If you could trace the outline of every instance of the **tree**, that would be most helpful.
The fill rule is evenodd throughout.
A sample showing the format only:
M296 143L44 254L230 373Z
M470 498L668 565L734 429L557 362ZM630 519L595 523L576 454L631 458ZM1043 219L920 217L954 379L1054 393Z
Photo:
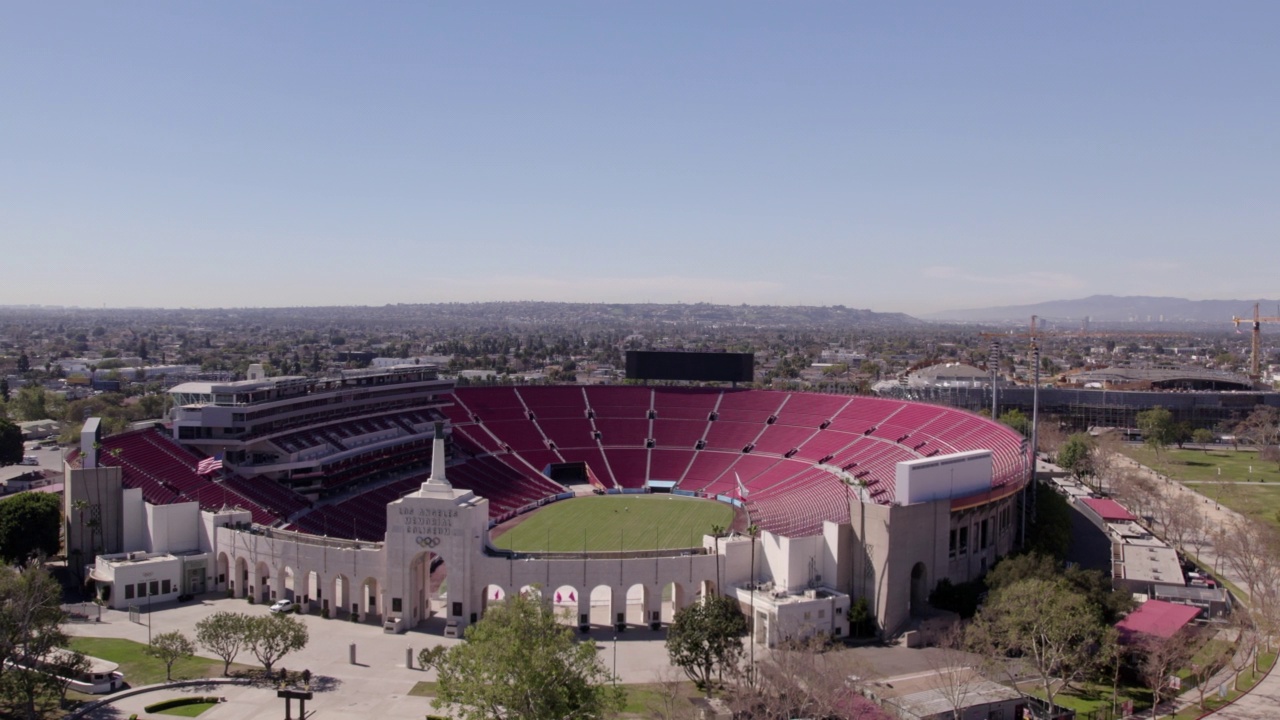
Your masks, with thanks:
M735 666L743 653L741 640L748 632L747 619L742 613L737 600L728 596L712 595L678 611L668 632L666 646L671 663L680 668L703 690L710 691L713 679L721 675L724 669Z
M1045 699L1052 705L1057 694L1066 686L1083 678L1095 668L1097 658L1107 656L1101 649L1108 636L1099 609L1063 581L1028 579L994 591L969 627L967 640L971 648L985 657L994 659L1012 681L1022 668L1034 676Z
M1089 570L1076 566L1064 568L1062 563L1048 556L1033 552L1005 557L998 562L984 580L990 592L998 591L1022 581L1032 579L1065 582L1072 590L1088 599L1089 603L1100 611L1103 623L1111 625L1134 608L1134 601L1129 593L1115 590L1108 576L1097 570Z
M28 385L19 389L17 394L9 403L10 409L16 419L27 421L47 419L51 417L47 408L45 391L39 385Z
M1209 445L1215 443L1216 439L1216 434L1211 430L1207 428L1196 428L1192 434L1192 441L1201 446L1203 451L1207 453Z
M418 654L417 658L421 669L428 670L437 664L447 651L446 646L435 646L421 649Z
M773 720L779 718L884 718L876 707L856 692L849 682L851 668L848 664L825 653L824 640L816 635L802 641L786 641L759 660L750 673L736 672L732 674L734 685L723 694L734 717L744 720ZM871 674L870 668L857 667L854 674L864 678Z
M170 631L153 637L151 653L165 663L167 680L172 680L171 670L174 663L180 659L193 656L195 648L191 640L179 631Z
M245 647L250 616L240 613L221 611L208 616L197 622L195 626L197 642L224 661L224 676L228 675L229 667L241 649Z
M1280 446L1273 445L1269 445L1260 449L1258 456L1261 461L1277 463L1278 468L1280 468Z
M40 717L37 706L41 698L60 692L56 678L48 673L35 669L46 663L56 663L63 654L59 649L68 639L61 626L67 617L61 607L61 588L55 579L38 563L31 563L19 569L0 565L0 689L6 702L12 703L27 719Z
M37 555L53 556L60 550L62 518L60 496L49 493L23 492L0 503L0 558L10 563L21 563Z
M464 720L505 720L509 719L548 720L573 717L588 720L609 717L623 708L624 695L601 661L594 641L576 642L571 629L557 621L553 608L536 593L514 595L489 606L481 620L466 630L466 642L452 647L437 660L437 694L432 704L438 708L450 703L458 707Z
M1004 412L1000 416L999 421L1004 424L1025 436L1029 436L1030 432L1030 419L1020 410L1015 408Z
M1158 456L1161 449L1176 441L1176 426L1172 414L1167 408L1157 407L1152 409L1138 413L1136 417L1136 423L1143 436L1144 443L1153 449Z
M24 449L21 429L13 423L0 417L0 466L16 464L22 462Z
M244 644L263 666L268 675L272 672L273 664L289 653L305 648L310 639L305 624L292 615L273 614L264 616L250 617L246 623L245 640Z
M1086 476L1094 475L1093 458L1093 440L1087 433L1076 433L1069 436L1058 453L1057 458L1058 465L1067 470L1078 480Z
M1280 444L1280 408L1265 406L1259 406L1244 420L1235 427L1235 434L1250 441L1254 445L1261 447Z
M962 720L962 715L970 696L985 679L971 667L974 659L965 649L962 626L955 625L943 635L938 647L926 654L926 661L932 673L929 677L929 685L944 698L951 708L953 720Z
M1171 676L1189 662L1196 646L1194 636L1191 630L1185 627L1169 638L1144 635L1138 644L1142 659L1138 666L1138 673L1142 681L1153 692L1152 717L1158 717L1160 702L1173 690Z
M7 378L0 378L0 404L9 402L11 396L10 394L11 390Z

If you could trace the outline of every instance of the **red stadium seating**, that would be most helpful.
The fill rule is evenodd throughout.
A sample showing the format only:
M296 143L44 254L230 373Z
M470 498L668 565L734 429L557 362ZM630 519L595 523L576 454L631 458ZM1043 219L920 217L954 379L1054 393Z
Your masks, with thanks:
M1026 479L1026 452L1022 437L996 422L953 408L877 398L765 391L615 386L501 386L457 389L443 412L451 426L454 457L447 473L453 483L489 498L491 519L503 519L566 490L541 473L550 464L581 462L604 487L641 488L652 479L678 483L676 489L737 497L740 477L752 521L768 530L797 536L819 532L823 521L847 519L849 488L841 482L838 470L864 484L871 503L894 503L896 464L904 460L977 449L993 452L992 496L1018 488ZM174 502L193 498L207 508L232 503L250 508L258 522L273 523L296 517L295 526L306 531L377 540L385 530L385 503L417 487L425 475L404 469L425 467L430 455L430 427L438 413L410 409L400 413L327 421L272 438L289 454L321 447L359 446L390 434L408 442L325 466L325 487L362 483L382 476L399 478L312 509L307 498L262 478L229 477L218 483L194 474L197 457L156 432L128 433L108 438L103 463L122 465L128 486L141 488L149 502Z

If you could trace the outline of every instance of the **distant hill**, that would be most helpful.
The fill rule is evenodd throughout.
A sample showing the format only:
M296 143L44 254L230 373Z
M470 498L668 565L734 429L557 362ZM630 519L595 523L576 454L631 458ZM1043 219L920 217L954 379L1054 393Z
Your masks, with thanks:
M1080 299L1052 301L1034 304L973 309L949 310L922 316L925 320L942 321L999 323L1028 322L1032 314L1049 321L1079 323L1087 317L1093 323L1176 324L1196 324L1219 325L1226 329L1233 316L1252 316L1254 302L1261 303L1262 315L1277 315L1278 300L1192 300L1170 297L1096 295Z

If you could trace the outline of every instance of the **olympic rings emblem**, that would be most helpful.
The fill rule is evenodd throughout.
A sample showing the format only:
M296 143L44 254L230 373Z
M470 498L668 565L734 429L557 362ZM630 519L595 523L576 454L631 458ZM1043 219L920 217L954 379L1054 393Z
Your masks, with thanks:
M426 548L434 548L438 546L441 541L439 537L435 536L418 536L416 539L417 544L421 547Z

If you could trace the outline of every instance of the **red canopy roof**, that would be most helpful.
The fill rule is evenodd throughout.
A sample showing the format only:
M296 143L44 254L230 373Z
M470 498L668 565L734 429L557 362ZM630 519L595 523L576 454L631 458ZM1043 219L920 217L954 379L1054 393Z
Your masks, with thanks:
M1126 522L1138 519L1117 502L1107 499L1083 498L1082 502L1107 522Z
M1171 637L1198 616L1200 609L1195 607L1157 600L1149 600L1117 623L1116 627L1124 639L1129 640L1135 633L1164 638Z

